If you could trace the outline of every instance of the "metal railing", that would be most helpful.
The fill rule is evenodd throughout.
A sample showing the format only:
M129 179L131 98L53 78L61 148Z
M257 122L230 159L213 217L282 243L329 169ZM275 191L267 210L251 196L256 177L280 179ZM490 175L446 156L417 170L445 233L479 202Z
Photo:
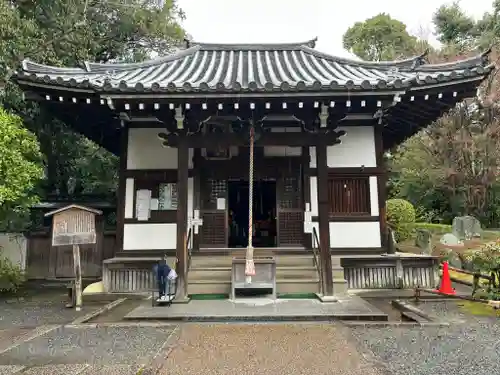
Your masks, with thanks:
M320 243L318 235L315 227L313 227L312 236L312 249L314 261L314 263L317 269L319 277L320 287L320 292L322 295L323 291L323 276L321 271L320 254L319 256L320 247Z

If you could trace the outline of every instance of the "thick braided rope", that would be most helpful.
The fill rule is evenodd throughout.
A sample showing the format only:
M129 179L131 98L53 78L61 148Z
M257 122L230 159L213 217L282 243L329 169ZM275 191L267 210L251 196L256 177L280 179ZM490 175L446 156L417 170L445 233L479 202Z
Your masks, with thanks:
M245 272L246 276L251 276L255 274L255 271L253 259L253 246L252 242L253 232L253 190L254 168L254 130L253 125L250 129L250 136L249 175L249 211L248 215L249 219L248 228L248 245L246 255L246 263ZM250 282L252 280L247 280Z

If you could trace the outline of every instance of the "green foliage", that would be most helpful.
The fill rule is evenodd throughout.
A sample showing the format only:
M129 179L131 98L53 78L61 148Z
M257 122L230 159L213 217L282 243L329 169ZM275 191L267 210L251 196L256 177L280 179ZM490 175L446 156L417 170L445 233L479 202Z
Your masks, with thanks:
M101 199L109 200L115 195L117 182L118 158L91 141L71 129L71 125L56 120L58 113L51 112L47 107L24 101L17 85L7 81L12 71L19 68L22 58L29 58L39 63L60 66L81 66L84 60L100 62L131 61L143 60L153 55L165 55L182 43L186 34L180 24L185 16L175 0L167 0L161 9L151 0L129 0L117 2L102 1L60 0L14 0L0 2L0 105L21 117L25 127L35 134L39 142L46 166L46 178L40 186L42 199L50 195L66 199L77 199L86 194L99 195ZM0 226L10 224L14 218L26 225L24 211L18 212L15 206L8 210L11 215L8 219L0 217Z
M14 264L7 258L3 256L0 251L0 293L16 293L25 281L25 275L23 271L19 265Z
M400 145L393 153L389 165L391 172L391 196L407 199L419 208L419 216L424 216L420 213L424 207L429 216L424 220L450 223L455 216L470 215L477 217L480 221L490 227L495 227L500 217L500 184L497 179L500 163L500 111L495 106L484 106L477 102L474 106L459 106L427 128Z
M17 116L10 114L0 107L0 222L7 223L18 213L25 212L31 205L37 201L37 197L34 193L35 186L43 176L42 157L36 137L23 127L22 120Z
M343 42L344 48L350 51L359 57L365 60L381 61L386 60L392 60L413 55L417 47L417 38L409 34L404 23L392 18L387 14L383 13L362 22L357 22L347 30L343 37Z
M487 290L483 292L483 297L493 300L500 300L500 241L492 241L482 246L479 250L471 251L465 256L465 260L469 262L473 265L473 269L477 272L485 273L490 275L490 281L488 285ZM474 278L475 290L479 285L479 277Z
M451 225L444 224L428 223L417 222L412 226L415 230L419 229L423 229L427 230L433 234L437 235L442 234L449 233L453 230Z
M454 44L459 46L463 49L467 49L474 40L476 29L476 24L473 18L465 14L457 1L449 5L443 5L437 9L433 16L433 22L436 28L438 39L441 42L447 44Z
M402 199L391 199L386 202L387 222L395 233L396 241L400 242L410 238L415 220L415 209L411 203Z

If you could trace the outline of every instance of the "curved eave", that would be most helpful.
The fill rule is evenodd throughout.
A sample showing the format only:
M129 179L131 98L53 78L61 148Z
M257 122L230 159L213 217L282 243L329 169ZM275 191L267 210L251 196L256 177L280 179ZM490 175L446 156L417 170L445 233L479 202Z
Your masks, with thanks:
M59 77L55 78L48 75L42 77L35 75L16 74L12 79L16 81L23 86L47 86L54 90L75 91L85 90L102 96L107 94L111 95L118 94L174 94L178 96L187 95L222 94L229 94L238 95L252 93L303 93L306 97L308 93L323 93L362 91L405 91L415 89L423 89L427 86L439 84L444 85L452 85L459 84L465 81L483 80L495 67L491 65L484 68L480 67L459 71L454 71L445 73L417 74L404 80L398 79L390 82L380 81L368 81L356 82L352 80L345 82L332 81L328 82L321 82L317 81L311 84L300 82L295 85L291 85L286 82L277 87L268 81L263 87L252 86L244 87L237 83L231 87L226 88L222 83L213 88L202 84L198 87L193 87L186 83L181 88L172 83L164 87L154 83L149 88L140 83L130 86L123 81L115 85L109 81L102 82L100 78L93 80L86 79L80 82L73 78L66 80Z
M461 87L461 91L453 95L452 97L448 96L438 97L437 100L421 100L422 96L420 96L420 101L412 101L407 97L403 98L402 102L388 110L386 114L386 122L383 133L384 135L384 149L390 149L398 145L428 126L429 125L440 118L458 103L466 99L474 97L478 88L478 84L471 82Z

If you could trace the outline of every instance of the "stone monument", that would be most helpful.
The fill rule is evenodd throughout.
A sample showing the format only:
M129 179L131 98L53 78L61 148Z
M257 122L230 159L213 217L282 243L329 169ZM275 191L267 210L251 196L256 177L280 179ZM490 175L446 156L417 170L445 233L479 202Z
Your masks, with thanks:
M481 237L481 233L482 231L480 222L475 217L471 216L463 216L459 217L454 217L452 225L452 232L458 239L463 240L470 240L474 237Z
M463 243L455 234L451 233L447 233L443 235L440 240L440 243L447 246L451 246L460 247L464 245Z
M415 246L416 246L421 250L421 254L430 255L431 255L432 251L432 236L430 232L428 230L424 229L417 229L416 234Z

